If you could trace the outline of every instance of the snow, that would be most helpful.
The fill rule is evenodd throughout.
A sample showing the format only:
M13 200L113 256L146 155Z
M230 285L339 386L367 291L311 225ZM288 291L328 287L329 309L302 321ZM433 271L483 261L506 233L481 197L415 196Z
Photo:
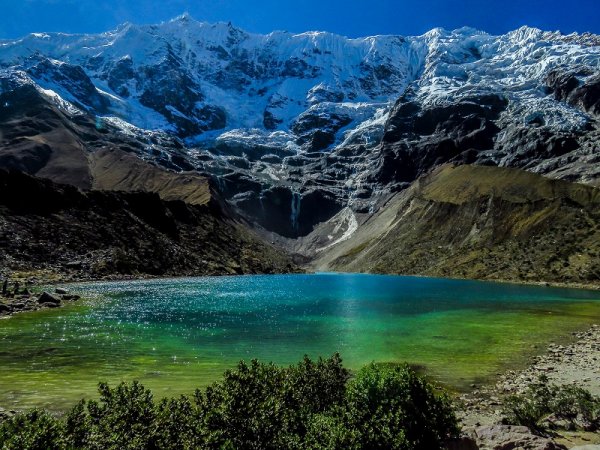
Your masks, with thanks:
M335 146L361 142L370 146L380 138L390 107L409 88L414 99L426 106L447 104L471 96L493 92L505 94L511 105L502 119L525 123L541 111L546 126L561 131L581 129L589 120L583 113L550 97L542 88L545 78L550 71L564 67L586 69L590 75L600 71L599 37L592 35L563 34L525 27L497 37L469 27L450 31L438 27L420 36L375 36L352 39L326 32L313 31L297 34L278 31L265 35L248 33L228 23L200 23L187 14L157 25L123 25L114 30L99 34L34 33L20 39L0 42L0 66L16 72L30 69L32 55L41 54L56 64L81 65L102 96L111 101L110 115L137 129L177 132L175 126L159 113L142 105L140 99L145 85L144 68L168 64L171 69L188 76L202 97L198 108L208 105L223 108L227 118L227 128L188 138L189 142L206 143L222 141L280 147L299 152L290 128L303 113L344 114L353 122L338 133ZM109 80L117 62L130 60L137 77L124 83L130 94L126 99L111 89ZM56 101L60 98L69 105L81 101L65 88L42 80L34 81ZM263 123L266 110L279 121L276 130L265 130ZM189 118L174 106L168 106L174 115Z
M37 87L38 91L43 95L47 97L57 106L61 109L70 114L73 115L81 114L82 112L77 108L69 102L63 99L58 93L53 90L49 89L44 89L40 87Z
M334 241L327 245L316 250L317 253L324 251L340 243L349 239L358 230L358 222L354 213L349 206L340 211L337 215L330 219L330 223L335 224L333 234L328 236L329 239ZM333 240L338 233L342 232L341 236L337 239Z

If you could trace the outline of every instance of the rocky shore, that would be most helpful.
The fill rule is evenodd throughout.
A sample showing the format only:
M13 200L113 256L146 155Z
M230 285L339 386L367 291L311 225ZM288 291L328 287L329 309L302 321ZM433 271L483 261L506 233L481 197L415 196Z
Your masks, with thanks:
M11 290L8 289L8 279L2 283L2 291L0 297L0 318L10 316L17 313L32 311L43 309L56 308L63 306L67 303L78 301L81 297L63 288L55 288L53 293L45 291L38 293L34 293L27 287L20 289L19 283L15 282Z
M501 425L503 401L510 395L524 393L530 384L537 381L541 375L546 376L551 384L560 385L574 385L585 389L596 395L600 395L600 325L595 325L586 331L573 333L574 342L567 345L551 343L544 354L534 357L530 366L520 371L511 370L502 375L494 385L474 387L474 391L460 396L461 411L460 416L464 426L465 439L471 442L475 441L480 442L479 446L470 448L481 448L569 449L587 445L599 445L598 447L589 447L600 449L600 435L598 433L557 431L551 439L534 436L523 427L515 427ZM511 435L513 443L520 440L529 443L519 446L495 446L511 441Z

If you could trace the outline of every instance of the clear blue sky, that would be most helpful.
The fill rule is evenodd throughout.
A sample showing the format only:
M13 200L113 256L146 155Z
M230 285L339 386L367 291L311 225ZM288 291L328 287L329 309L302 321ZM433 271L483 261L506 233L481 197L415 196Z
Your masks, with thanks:
M352 37L379 34L398 34L409 35L420 34L436 26L452 29L466 25L497 34L526 25L552 30L600 33L600 0L345 0L297 0L292 2L281 0L39 0L0 0L1 11L0 24L0 38L14 38L36 31L97 32L109 30L126 21L134 23L159 23L186 12L201 21L230 21L247 31L265 33L275 30L298 32L313 30L329 31Z

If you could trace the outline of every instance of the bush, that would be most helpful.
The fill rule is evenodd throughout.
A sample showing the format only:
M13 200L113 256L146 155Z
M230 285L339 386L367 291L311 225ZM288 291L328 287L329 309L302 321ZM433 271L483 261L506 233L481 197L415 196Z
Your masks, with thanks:
M235 448L289 448L302 447L301 443L306 433L306 427L311 415L330 409L344 401L345 386L350 373L343 368L341 358L337 354L327 360L319 359L316 363L306 357L298 365L287 368L280 368L272 364L263 364L253 360L249 366L242 361L235 371L226 372L223 380L206 389L205 393L196 391L196 402L199 408L200 427L211 445L221 446L230 444Z
M349 372L343 368L341 358L337 354L328 359L313 361L306 357L297 365L284 368L252 361L249 365L241 361L235 370L226 372L223 379L193 396L168 399L155 403L151 392L138 383L121 384L113 388L104 383L99 384L100 401L82 401L61 421L42 411L33 411L17 416L0 426L0 449L8 449L65 449L119 449L269 449L427 449L440 448L444 440L457 432L457 422L446 397L436 395L429 384L407 367L387 369L372 365L362 369L352 381Z
M575 386L559 386L548 384L548 377L541 375L537 382L530 385L524 394L510 396L505 402L503 412L503 422L511 424L524 425L534 430L542 432L547 428L550 418L554 423L567 422L570 428L584 428L588 430L597 430L600 426L600 398L593 396L590 392Z
M131 385L123 383L112 389L105 383L99 383L100 401L81 402L68 414L66 422L69 443L77 448L96 449L111 449L130 450L155 447L153 442L156 411L151 391L147 390L138 382L134 381Z
M373 364L362 369L349 385L347 395L347 406L351 428L359 431L361 435L361 448L378 449L408 449L412 450L441 448L444 441L458 432L457 420L448 397L435 394L430 384L407 366L391 368L377 366Z
M0 449L5 450L61 450L67 448L64 439L64 430L62 424L57 419L45 412L40 410L33 410L15 416L10 419L0 423Z
M307 434L305 440L305 448L317 450L335 450L339 449L356 450L361 449L361 433L356 429L351 428L348 418L344 410L335 410L327 414L316 414L312 416L308 424Z

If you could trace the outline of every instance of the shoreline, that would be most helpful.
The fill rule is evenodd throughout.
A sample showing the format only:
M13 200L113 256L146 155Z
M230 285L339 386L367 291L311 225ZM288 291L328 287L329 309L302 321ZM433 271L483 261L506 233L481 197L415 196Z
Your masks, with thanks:
M175 275L164 274L160 275L144 274L116 274L94 277L88 274L72 274L41 271L14 271L9 279L38 286L52 286L83 283L131 281L180 279L189 278L235 276L272 275L313 274L320 273L303 266L302 271L294 272L233 274L225 273L221 274ZM423 278L433 278L449 280L472 281L530 286L600 291L600 280L595 283L589 283L558 281L543 281L484 278L447 277L419 274L386 273L372 272L340 272L335 271L326 273L345 275L353 274L370 275L380 275Z
M32 312L48 309L54 309L64 307L65 305L74 303L78 301L82 298L80 295L72 293L66 289L56 288L53 293L43 289L31 292L27 288L22 294L13 294L9 296L0 295L0 320L7 319L17 314Z
M541 375L548 377L549 383L557 385L573 385L587 390L596 396L600 396L600 324L594 324L585 330L571 333L572 342L564 344L551 342L543 352L532 357L528 366L520 370L508 370L488 384L474 387L472 391L457 396L458 414L463 426L468 429L481 426L493 426L501 423L503 402L510 395L523 393L531 383L535 383ZM555 440L564 445L600 444L600 433L566 432L561 431L556 433Z

